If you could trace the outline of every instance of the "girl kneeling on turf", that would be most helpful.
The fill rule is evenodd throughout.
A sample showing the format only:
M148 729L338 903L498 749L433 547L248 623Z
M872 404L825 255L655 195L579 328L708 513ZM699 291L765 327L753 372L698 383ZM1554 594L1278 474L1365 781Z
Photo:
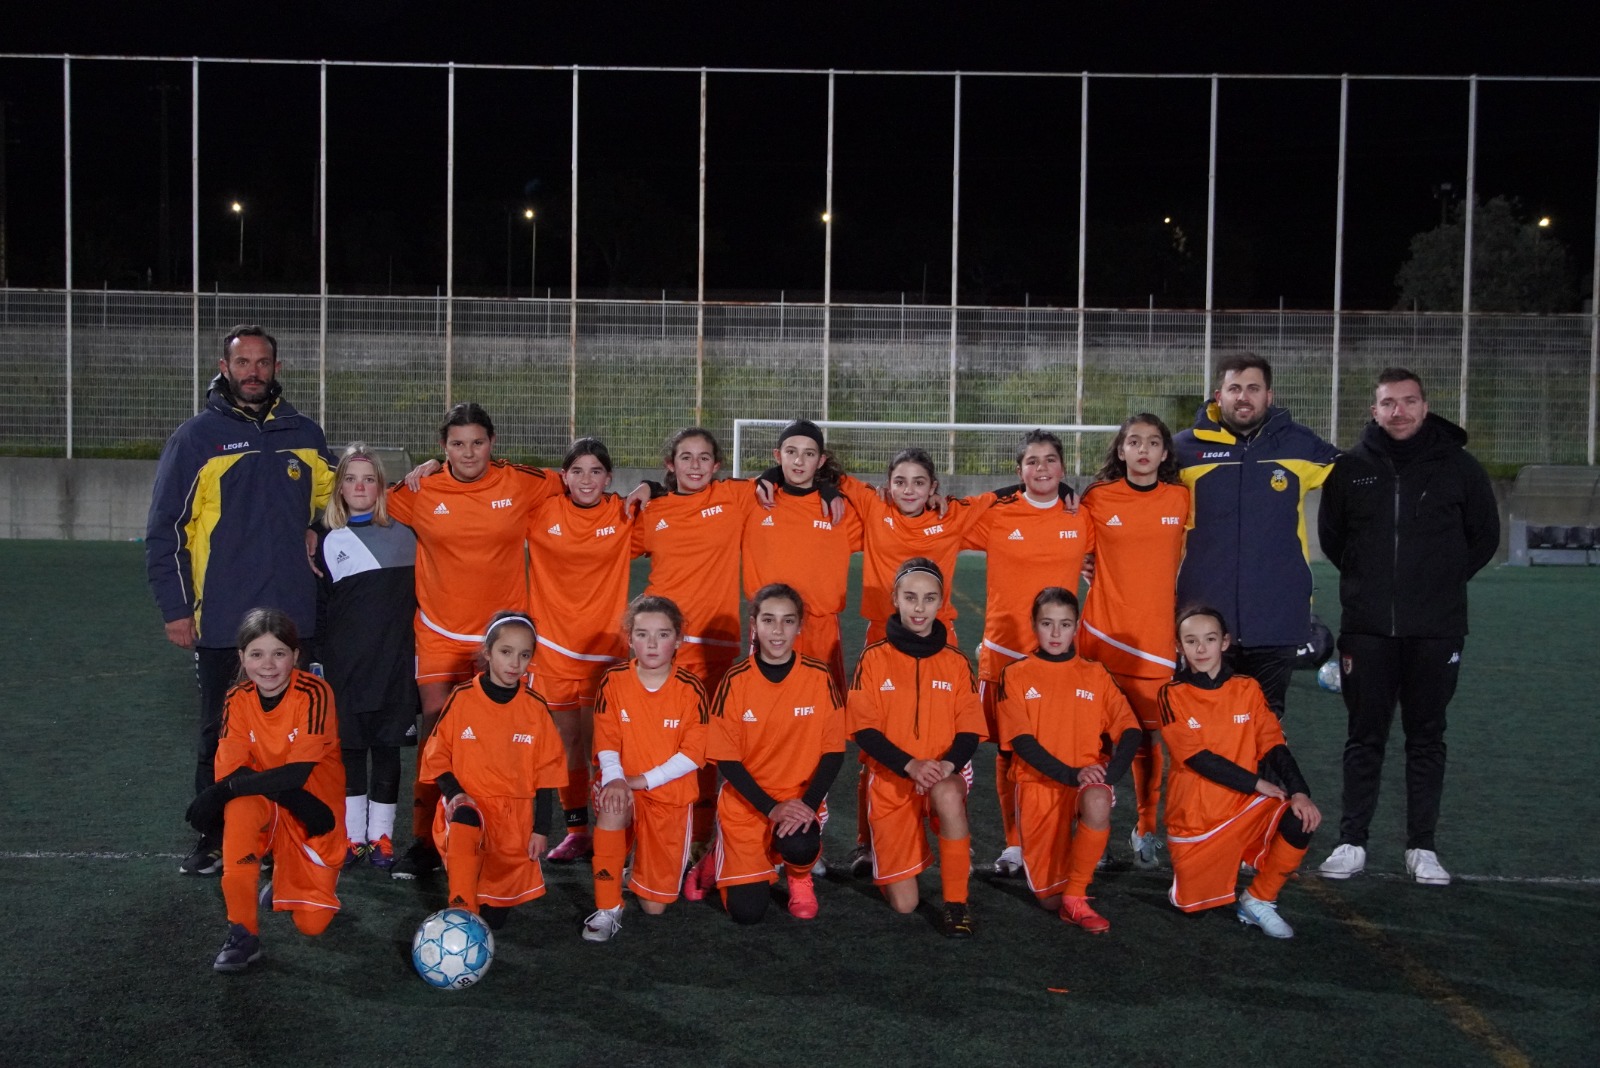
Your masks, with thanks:
M594 746L599 778L593 794L596 819L592 856L596 910L586 921L582 937L595 942L610 940L620 930L622 877L630 841L635 853L628 885L647 914L658 915L678 896L688 858L693 810L699 790L695 774L705 761L708 709L704 687L691 672L674 666L674 656L683 633L683 617L675 603L663 597L644 595L632 601L622 623L634 658L608 670L602 678L594 715Z
M986 727L969 660L947 642L947 630L937 617L944 602L944 577L936 563L917 556L900 565L891 590L896 611L886 624L886 638L867 647L861 656L848 698L848 718L853 737L866 757L867 795L874 880L896 912L909 913L919 905L917 875L932 863L923 822L936 815L944 906L940 928L947 937L970 937L974 928L967 902L971 860L966 804L970 760Z
M1296 870L1322 817L1285 742L1281 727L1254 678L1233 674L1222 658L1231 641L1220 611L1196 605L1178 613L1179 652L1185 664L1160 692L1161 733L1173 760L1165 799L1169 848L1174 871L1169 900L1182 911L1191 912L1232 903L1241 860L1258 871L1248 890L1237 896L1238 919L1276 938L1293 938L1293 929L1277 914L1277 896L1287 878Z
M1104 667L1075 653L1073 641L1079 619L1077 596L1062 587L1050 587L1040 591L1033 601L1032 620L1038 647L1032 656L1003 667L998 684L1000 739L1018 758L1013 767L1018 827L1025 876L1041 907L1057 911L1061 919L1091 933L1104 933L1111 925L1088 904L1087 889L1108 838L1114 787L1126 772L1144 737L1128 703ZM1115 740L1109 761L1104 752L1104 739Z
M724 783L718 793L716 845L689 873L683 894L694 901L713 886L720 888L727 911L737 924L756 923L764 916L779 866L787 870L790 914L801 921L816 917L818 909L811 869L821 851L822 806L828 790L841 767L845 745L841 695L827 662L800 655L795 649L805 621L801 596L791 586L774 583L758 589L751 600L750 626L755 652L728 670L713 702L707 755L718 767Z
M237 639L243 680L227 694L215 764L216 783L196 796L186 817L203 834L220 832L223 849L222 889L231 930L213 965L218 972L241 972L260 957L258 897L262 857L272 852L277 860L270 888L274 910L292 912L295 926L307 936L323 933L340 905L335 890L346 847L342 818L345 779L333 691L322 679L295 667L300 641L293 621L277 608L254 608L244 616Z
M491 929L503 927L508 909L544 895L546 889L538 859L545 848L561 786L566 782L564 749L546 702L523 681L534 652L535 626L525 614L503 610L488 621L480 657L485 670L451 692L424 749L417 781L438 786L440 797L432 824L433 840L447 867L449 906L480 914Z

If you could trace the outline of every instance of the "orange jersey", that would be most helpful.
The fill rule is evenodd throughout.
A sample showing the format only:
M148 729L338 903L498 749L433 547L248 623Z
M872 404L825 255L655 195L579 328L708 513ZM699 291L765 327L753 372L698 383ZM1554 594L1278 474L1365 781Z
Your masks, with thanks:
M530 689L520 688L509 702L501 704L488 695L479 676L454 688L444 706L437 724L425 745L417 781L432 782L447 771L454 774L464 791L475 798L532 799L539 789L561 787L567 783L565 752L544 699Z
M994 682L1007 664L1027 656L1037 645L1032 626L1032 602L1041 589L1055 584L1077 594L1084 557L1094 551L1094 527L1086 512L1070 513L1054 501L1042 508L1022 495L995 504L971 527L963 547L983 551L987 556L985 630L979 656L979 678Z
M1187 837L1204 833L1237 814L1256 794L1244 794L1205 778L1186 765L1187 760L1205 749L1255 773L1266 753L1286 742L1277 716L1272 713L1257 682L1247 676L1233 675L1212 690L1184 681L1173 681L1162 688L1160 698L1162 722L1161 733L1173 760L1166 793L1166 812L1169 835Z
M627 649L619 628L626 608L632 550L632 528L622 498L607 493L594 507L582 508L565 495L546 500L531 516L526 532L531 573L530 609L538 632L534 665L536 678L586 679L593 674L595 665L611 665L627 658Z
M422 625L446 637L463 642L481 642L484 626L493 613L503 609L528 610L525 538L529 516L545 501L564 492L561 480L541 470L494 459L480 479L470 483L458 481L446 469L425 477L416 494L399 485L388 492L388 510L392 517L412 528L417 538L416 579L419 619Z
M1128 703L1103 666L1078 654L1065 661L1051 661L1036 655L1013 663L1003 670L999 683L1000 740L1008 747L1017 736L1032 735L1048 753L1070 767L1079 768L1104 761L1104 753L1114 747L1125 731L1140 729ZM1014 778L1020 782L1054 783L1052 779L1019 759L1012 764Z
M949 626L958 614L951 601L955 561L969 530L998 499L994 493L985 493L969 498L950 498L944 516L931 508L914 517L903 515L896 507L881 500L874 488L846 474L838 486L862 518L863 550L861 618L881 623L894 614L892 592L895 574L907 558L926 557L938 564L944 576L945 601L938 617Z
M847 700L848 731L853 735L865 729L878 729L886 739L915 759L940 759L960 732L985 736L986 726L970 661L956 649L948 646L928 658L917 658L902 652L886 640L869 645L861 655ZM903 769L891 769L896 775Z
M663 764L679 752L689 757L698 767L706 762L708 704L703 686L693 674L677 668L658 691L650 691L639 680L633 660L609 669L602 679L594 714L593 753L618 752L625 776L640 775ZM696 775L683 775L648 792L663 805L687 805L696 802L699 790Z
M818 494L791 494L780 488L771 511L758 507L746 514L742 539L743 587L746 599L767 583L782 582L791 586L802 596L807 616L842 613L846 604L850 555L862 548L862 521L855 509L847 509L844 518L837 525L824 516Z
M674 493L652 500L633 524L634 554L651 556L651 572L645 593L670 598L685 615L684 639L696 643L709 643L731 649L740 649L739 545L746 517L758 507L752 483L744 480L714 481L706 489L692 494Z
M1083 495L1082 506L1093 522L1095 563L1093 579L1084 606L1078 640L1083 654L1099 661L1117 675L1167 679L1176 667L1176 578L1183 551L1190 497L1187 486L1159 482L1144 491L1123 480L1094 484Z
M826 665L817 660L799 656L782 682L772 683L764 676L754 655L733 666L725 675L713 702L706 756L713 761L739 761L768 795L781 802L803 795L823 753L845 751L843 702Z
M214 764L215 779L220 780L238 769L260 772L292 763L310 763L314 766L304 788L342 818L345 781L333 691L324 680L304 671L295 670L274 709L264 712L256 685L248 680L233 687L227 695Z

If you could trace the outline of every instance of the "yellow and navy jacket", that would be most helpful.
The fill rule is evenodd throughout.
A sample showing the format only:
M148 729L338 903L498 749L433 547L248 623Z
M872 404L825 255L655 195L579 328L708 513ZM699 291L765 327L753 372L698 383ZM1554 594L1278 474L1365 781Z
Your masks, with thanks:
M167 441L161 456L147 524L146 543L147 577L165 622L194 615L201 647L232 648L242 616L251 608L268 605L289 613L303 637L315 634L317 586L306 559L306 529L332 493L334 465L320 427L281 398L276 382L262 415L236 405L221 375L211 382L205 409L182 424Z
M1305 495L1326 481L1340 450L1294 420L1285 408L1270 407L1264 424L1248 439L1240 439L1220 421L1216 404L1202 405L1193 427L1177 434L1174 443L1181 476L1192 492L1189 530L1177 583L1178 605L1205 603L1224 613L1236 644L1247 646L1298 646L1308 641L1313 584L1303 507Z

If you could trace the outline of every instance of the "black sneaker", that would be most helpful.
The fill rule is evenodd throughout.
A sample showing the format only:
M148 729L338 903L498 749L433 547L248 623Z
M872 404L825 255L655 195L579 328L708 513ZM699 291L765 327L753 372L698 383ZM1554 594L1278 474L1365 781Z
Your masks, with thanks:
M498 931L504 927L511 911L510 907L486 905L480 905L479 911L480 917L491 931Z
M261 958L262 952L259 937L251 934L241 924L231 924L228 937L214 961L213 966L215 971L227 973L243 972L248 966Z
M220 844L207 836L201 836L192 851L181 861L179 869L180 874L201 876L221 873L222 861Z
M441 859L436 849L421 841L415 841L395 863L390 873L392 878L402 880L413 880L438 870L441 866Z
M947 938L968 938L974 934L974 922L967 904L963 902L945 902L940 924L941 933Z

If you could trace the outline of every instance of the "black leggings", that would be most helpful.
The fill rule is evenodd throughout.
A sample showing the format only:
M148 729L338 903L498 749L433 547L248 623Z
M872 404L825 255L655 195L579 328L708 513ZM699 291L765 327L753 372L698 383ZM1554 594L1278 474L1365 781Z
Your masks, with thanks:
M770 888L767 882L737 884L726 889L726 905L730 917L738 924L755 924L763 918L770 900ZM814 863L821 850L821 827L813 823L806 829L787 836L773 835L773 844L786 863L808 867Z
M346 796L368 795L372 802L380 804L394 804L398 802L400 774L400 755L398 747L373 747L369 749L341 749L346 773ZM369 788L367 769L367 753L371 753L371 779Z

